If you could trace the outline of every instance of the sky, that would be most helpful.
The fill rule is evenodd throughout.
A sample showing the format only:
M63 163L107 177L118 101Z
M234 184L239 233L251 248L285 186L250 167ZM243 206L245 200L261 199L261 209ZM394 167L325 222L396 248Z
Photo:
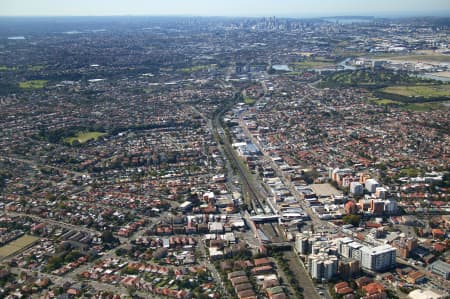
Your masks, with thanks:
M211 16L273 16L306 17L354 15L381 16L420 16L429 15L450 16L450 0L445 0L0 0L0 16L94 16L117 15L166 15Z

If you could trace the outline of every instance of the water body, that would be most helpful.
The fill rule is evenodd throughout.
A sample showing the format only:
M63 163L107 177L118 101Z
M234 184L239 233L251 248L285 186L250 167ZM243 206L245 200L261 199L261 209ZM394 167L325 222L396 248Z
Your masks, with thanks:
M79 34L84 33L76 30L72 30L74 31L67 31L62 33L67 34L71 35L74 34Z
M343 70L354 70L358 69L356 67L347 65L347 63L353 58L349 57L342 61L343 62L341 62L337 64L345 69Z
M105 29L88 29L90 30L85 30L81 31L77 30L72 30L61 32L64 34L72 35L81 34L90 34L103 33L108 31Z
M277 71L291 71L291 70L288 65L282 64L284 65L272 65L272 68Z
M335 23L342 24L364 23L369 23L374 21L374 19L369 17L360 17L362 18L355 17L351 18L347 17L332 17L330 18L323 18L324 20Z
M23 36L11 36L13 37L9 37L6 39L11 40L23 40L27 39Z
M93 83L104 81L107 79L103 79L97 78L95 79L89 79L88 82Z
M445 82L450 82L450 78L446 77L442 77L437 75L434 73L428 73L424 74L418 75L418 77L426 79L431 79L440 81Z
M352 58L353 57L349 57L340 62L334 67L324 68L311 68L310 70L316 71L320 73L324 71L336 71L353 70L357 70L357 68L353 66L347 65L347 61L348 63Z

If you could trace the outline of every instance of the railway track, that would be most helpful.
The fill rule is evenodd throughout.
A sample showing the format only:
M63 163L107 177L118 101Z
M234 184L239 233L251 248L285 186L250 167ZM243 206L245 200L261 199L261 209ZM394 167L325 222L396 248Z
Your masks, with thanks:
M213 129L223 145L224 150L230 161L235 167L238 171L239 175L241 179L243 191L245 192L253 204L254 208L261 208L265 214L261 198L265 198L264 197L255 186L255 184L250 177L249 171L243 164L240 160L236 153L233 149L227 137L223 134L219 134L219 127L223 133L225 132L220 121L220 120L223 115L228 109L229 107L225 106L214 116L213 121Z

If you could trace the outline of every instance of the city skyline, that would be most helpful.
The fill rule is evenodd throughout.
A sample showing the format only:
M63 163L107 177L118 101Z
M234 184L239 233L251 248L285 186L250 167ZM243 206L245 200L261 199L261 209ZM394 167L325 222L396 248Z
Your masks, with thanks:
M255 0L239 1L235 0L215 2L204 0L193 0L189 1L177 0L147 2L138 0L125 1L119 0L82 0L75 2L66 2L54 0L33 1L29 0L0 0L1 16L98 16L121 15L136 15L175 16L179 15L200 16L247 16L251 17L262 16L301 17L320 17L350 15L373 16L449 16L450 6L446 0L433 0L425 2L420 0L408 1L404 0L394 1L382 0L378 1L350 0L337 1L331 0L324 0L319 3L308 0L297 1L291 0L286 0L282 2L271 0L259 1Z

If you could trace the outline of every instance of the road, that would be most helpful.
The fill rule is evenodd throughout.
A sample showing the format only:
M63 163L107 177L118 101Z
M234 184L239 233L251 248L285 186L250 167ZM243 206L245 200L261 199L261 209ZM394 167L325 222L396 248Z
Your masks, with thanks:
M59 276L32 270L16 267L11 268L11 272L15 274L20 275L21 273L25 273L30 276L38 277L45 277L51 280L52 283L58 286L62 286L67 283L71 285L78 282L77 280L72 277L68 276ZM86 284L91 285L94 290L99 291L113 292L117 294L128 294L128 290L124 287L111 285L96 281L90 281ZM140 294L145 296L144 293Z
M215 266L209 261L208 256L206 252L206 246L203 239L199 240L198 245L202 255L203 262L202 262L207 268L210 272L214 280L216 285L221 291L222 295L224 295L224 297L229 297L230 295L225 287L220 274L217 270Z
M449 290L450 288L450 284L449 282L430 273L426 268L419 265L413 264L411 263L407 260L397 256L396 259L397 264L401 264L406 265L425 274L426 277L431 281L435 282L437 281L439 285L443 287L444 289ZM357 241L361 243L368 246L373 246L373 244L364 240L359 240ZM349 237L354 237L350 234L346 233Z
M290 268L296 277L300 285L303 289L303 293L305 298L312 299L322 299L317 292L313 282L309 274L306 270L298 255L293 251L289 251L284 253L284 257L289 261Z
M255 201L260 208L264 207L262 203L265 199L264 194L261 194L261 189L256 187L257 184L247 168L243 164L237 154L232 147L227 137L219 133L219 129L223 132L225 132L224 128L222 127L220 119L227 110L227 107L224 107L220 112L215 115L212 122L213 128L218 137L221 139L226 156L230 159L230 161L235 167L239 173L243 187L243 189L247 191L251 199Z
M295 198L305 212L307 213L315 227L319 227L329 231L337 230L335 226L325 221L322 221L302 199L300 193L292 182L287 178L285 174L275 162L266 150L254 136L250 132L244 120L244 116L249 112L243 112L239 117L239 124L247 138L252 141L254 145L258 148L265 158L270 164L275 173ZM305 298L319 299L324 298L319 295L317 290L307 271L300 260L297 254L293 251L285 252L285 257L289 259L291 268L296 275L305 295ZM329 296L327 290L324 290L324 296Z
M8 215L18 217L28 217L36 221L53 225L76 231L79 231L87 233L94 235L100 235L103 233L100 231L96 230L84 227L84 226L75 225L64 222L41 217L34 215L22 213L18 213L9 211L5 211L5 214ZM119 237L121 236L116 236L119 240L121 244L127 242L129 238Z
M247 187L252 194L253 199L257 201L260 207L262 207L262 201L266 199L267 193L264 191L265 198L261 193L260 188L256 187L258 184L253 176L243 164L241 160L237 155L225 134L219 134L219 130L225 132L221 124L220 119L227 109L224 108L221 112L216 114L213 120L213 127L216 134L220 137L227 155L238 171L244 186ZM258 148L271 163L273 168L282 181L290 190L304 209L310 216L317 225L322 226L326 225L314 214L310 208L303 204L300 199L300 195L294 186L285 178L283 173L255 138L250 133L245 125L243 125L243 120L241 116L240 121L241 127L243 128L246 135ZM295 258L296 254L292 251L286 253L293 266L292 268L295 272L303 289L304 289L305 298L321 299L310 277L305 268L300 265L299 262L295 262ZM289 284L284 273L282 273L283 277L286 281ZM260 182L258 186L262 186Z
M260 207L262 207L262 202L268 195L263 196L261 193L260 188L255 187L258 185L253 175L249 173L248 169L246 169L242 162L235 152L226 136L219 134L218 130L224 131L219 120L225 111L224 109L214 117L213 122L213 126L216 133L221 138L224 148L227 153L227 155L231 160L231 161L236 167L243 183L248 189L252 194L253 199L257 201ZM301 282L302 287L306 290L305 293L305 298L320 299L320 298L316 292L314 286L309 278L309 276L303 268L298 269L299 272L303 270L302 276L307 278L305 282ZM217 272L217 274L213 274L215 279L222 284L222 280L219 280L220 276ZM280 273L288 285L291 283L287 280L285 273ZM290 292L293 292L292 288L290 286ZM212 271L210 272L214 273L217 271Z
M239 123L244 133L248 139L250 139L261 152L265 158L270 164L276 175L280 178L282 182L289 190L296 199L302 208L308 215L313 223L314 227L322 227L326 229L334 230L336 228L328 222L322 221L302 199L300 194L296 187L292 183L286 176L279 166L274 162L272 158L269 154L256 138L252 135L244 121L245 112L240 115Z
M223 159L225 160L225 164L227 171L227 184L229 188L230 186L230 190L238 190L238 188L234 183L235 180L233 179L234 175L231 163L232 162L227 159ZM207 123L208 128L214 136L214 132L216 132L219 139L221 135L215 129L212 120L206 116L196 108L197 107L192 106L192 111L196 114L203 118ZM225 151L221 143L217 139L217 145L222 157L226 157Z
M75 230L98 235L102 233L101 232L96 230L87 228L82 226L79 226L67 223L46 218L44 218L34 215L22 213L18 213L9 211L5 211L5 214L12 216L19 217L28 217L36 221L37 221L50 224L61 227L73 230Z
M80 176L88 175L88 173L84 172L79 172L70 170L60 167L48 165L42 165L39 163L35 161L31 160L18 158L5 156L0 156L1 159L12 161L16 161L31 165L37 167L44 167L54 169L60 171L64 173L69 173L73 175Z

